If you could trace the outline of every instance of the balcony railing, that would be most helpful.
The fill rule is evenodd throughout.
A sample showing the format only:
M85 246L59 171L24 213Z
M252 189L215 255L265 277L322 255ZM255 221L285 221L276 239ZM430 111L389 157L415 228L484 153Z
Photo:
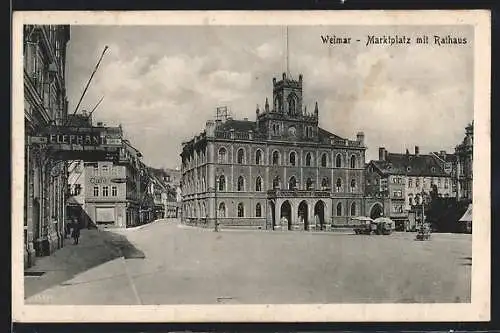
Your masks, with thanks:
M326 190L291 190L273 189L275 190L270 190L267 192L269 197L319 197L326 198L330 197L330 192Z

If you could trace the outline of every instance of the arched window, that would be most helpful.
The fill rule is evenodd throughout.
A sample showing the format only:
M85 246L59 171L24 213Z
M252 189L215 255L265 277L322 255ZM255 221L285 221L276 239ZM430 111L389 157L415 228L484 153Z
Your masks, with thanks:
M273 180L273 188L279 188L280 186L280 180L279 176L276 176Z
M321 159L321 166L323 167L327 167L327 154L325 153L323 153Z
M342 203L339 202L336 207L336 216L342 216Z
M222 175L219 177L218 184L218 190L221 191L225 191L225 177L226 176Z
M237 163L239 164L243 164L244 162L244 150L245 149L241 148L237 151Z
M296 179L293 175L289 180L289 190L293 190L295 189L297 184Z
M327 179L326 177L322 179L321 186L323 190L324 190L328 188L328 177Z
M342 179L340 178L339 177L336 181L336 188L337 192L340 192L342 188Z
M341 154L337 154L336 157L335 167L336 166L338 168L342 167L342 159Z
M408 196L409 205L412 206L413 206L414 202L413 194L410 193Z
M259 192L262 191L262 181L260 176L259 175L256 179L255 184L255 191Z
M255 215L257 217L261 217L262 214L261 209L261 204L259 203L256 204Z
M256 151L256 157L255 162L257 165L261 165L262 163L262 152L260 149Z
M306 183L306 190L312 190L313 188L313 184L311 178L307 178Z
M356 188L356 180L354 179L352 179L350 183L351 192L354 192Z
M352 216L356 216L356 204L354 201L351 205L350 211L350 215Z
M296 153L294 152L290 152L289 157L289 163L291 166L295 166L296 164Z
M237 216L240 217L244 217L244 207L243 203L239 203L237 209Z
M218 156L218 162L221 163L226 163L227 161L227 152L225 148L223 147L219 149Z
M306 166L311 166L311 153L307 153L306 156Z
M274 151L272 157L272 164L275 165L279 165L279 160L280 156L278 151Z
M240 191L244 191L244 180L243 176L239 176L238 178L237 185L237 190Z
M219 216L221 217L225 217L226 215L226 209L224 201L223 203L222 201L219 205Z
M288 99L288 108L289 114L294 115L295 113L296 106L295 97L293 94L291 94Z
M354 155L352 155L350 161L350 168L356 168L356 156Z

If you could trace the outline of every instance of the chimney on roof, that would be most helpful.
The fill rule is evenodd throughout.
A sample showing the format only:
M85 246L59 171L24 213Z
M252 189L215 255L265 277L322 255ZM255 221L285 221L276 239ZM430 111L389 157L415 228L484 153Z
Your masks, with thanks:
M282 76L283 81L286 80L286 73L283 73Z
M242 119L245 121L248 121L248 118L246 117Z
M364 132L358 132L357 135L357 141L361 144L359 145L364 146L364 141L365 137Z
M419 146L415 146L414 149L414 153L417 157L419 154Z
M383 147L379 147L379 161L385 161L386 159L386 149Z

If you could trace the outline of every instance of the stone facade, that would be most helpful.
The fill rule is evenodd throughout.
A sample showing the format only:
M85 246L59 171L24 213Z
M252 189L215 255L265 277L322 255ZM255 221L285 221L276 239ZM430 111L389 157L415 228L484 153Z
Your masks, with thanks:
M468 200L472 203L473 195L473 122L466 127L466 131L465 136L462 143L457 146L455 150L455 153L457 157L457 189L459 201L463 199Z
M48 255L63 246L64 240L65 207L66 203L67 166L65 162L57 160L45 147L34 142L30 139L39 135L51 125L61 125L65 120L68 112L65 85L66 46L70 37L69 26L43 25L25 25L23 31L24 83L24 95L25 135L27 139L25 147L24 212L25 267L31 266L34 262L36 256Z
M325 229L335 226L343 226L350 223L350 217L365 214L364 187L365 146L363 133L358 133L356 140L342 138L319 127L319 109L316 102L313 113L308 113L302 98L302 74L297 81L284 75L281 81L273 80L273 100L271 106L266 98L264 110L256 109L256 121L225 118L207 122L205 130L188 142L183 143L182 158L182 210L183 222L213 227L215 221L226 226L240 226L273 229Z

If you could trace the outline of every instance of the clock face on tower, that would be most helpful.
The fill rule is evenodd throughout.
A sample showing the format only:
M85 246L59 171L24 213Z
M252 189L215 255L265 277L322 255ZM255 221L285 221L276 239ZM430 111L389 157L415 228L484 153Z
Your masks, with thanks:
M295 137L296 135L296 128L294 126L290 126L288 129L288 131L289 135Z

